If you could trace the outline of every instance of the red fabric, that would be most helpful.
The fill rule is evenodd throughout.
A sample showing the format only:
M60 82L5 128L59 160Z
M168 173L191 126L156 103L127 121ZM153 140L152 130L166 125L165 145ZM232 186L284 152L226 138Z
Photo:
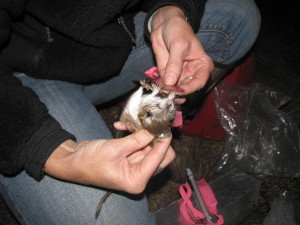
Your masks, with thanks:
M208 139L216 140L220 140L220 141L225 139L225 134L218 119L214 103L213 94L211 91L205 99L201 107L192 120L187 120L183 121L183 126L181 130L182 133L189 136L196 136ZM233 72L223 79L227 82L247 86L253 82L254 68L254 56L250 55L244 62L235 68Z

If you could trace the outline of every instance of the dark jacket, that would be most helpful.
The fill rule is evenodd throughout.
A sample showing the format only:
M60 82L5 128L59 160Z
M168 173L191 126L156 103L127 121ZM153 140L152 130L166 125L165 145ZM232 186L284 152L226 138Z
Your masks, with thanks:
M145 22L145 26L152 13L160 7L167 5L175 5L182 8L195 31L198 27L203 9L206 1L196 0L148 0L144 2L139 0L115 0L110 2L93 0L0 0L0 7L0 124L1 143L0 148L0 172L5 175L13 176L24 170L39 181L43 176L43 168L46 160L56 147L64 141L71 138L75 140L74 136L63 130L54 118L49 115L47 109L34 92L29 88L24 87L20 81L11 74L15 71L19 71L36 78L40 78L61 80L84 84L99 82L117 76L134 45L134 30L133 17L136 12L143 10L148 12Z

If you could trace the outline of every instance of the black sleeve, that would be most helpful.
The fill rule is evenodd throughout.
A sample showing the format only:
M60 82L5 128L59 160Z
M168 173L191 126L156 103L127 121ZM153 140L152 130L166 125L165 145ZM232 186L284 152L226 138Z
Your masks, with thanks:
M147 11L147 15L145 20L144 29L146 36L150 37L150 34L148 30L148 21L151 16L155 11L161 7L165 6L170 5L176 6L182 9L186 16L188 21L192 27L195 32L199 27L200 21L200 20L203 14L206 2L206 0L145 0L143 6L146 11Z
M18 16L22 13L25 7L27 0L0 0L0 46L7 41L8 38L10 34L11 26L11 18Z
M74 136L63 130L56 120L48 114L46 106L40 101L38 97L32 89L23 86L21 82L8 71L5 66L0 66L0 132L1 136L0 149L0 173L7 176L12 176L17 175L20 171L25 170L30 175L37 180L43 179L43 169L46 161L50 155L60 144L66 140L71 139L75 140Z

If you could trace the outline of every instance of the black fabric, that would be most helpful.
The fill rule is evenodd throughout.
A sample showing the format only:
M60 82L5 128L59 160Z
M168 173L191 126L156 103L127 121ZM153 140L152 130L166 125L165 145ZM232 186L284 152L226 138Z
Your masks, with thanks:
M108 46L112 47L121 46L128 44L127 39L123 40L123 28L117 22L116 18L120 15L127 14L131 7L140 1L138 0L116 0L112 1L108 0L86 0L84 1L80 0L29 0L25 10L34 16L51 28L73 39L86 45L91 45L97 47L104 47ZM133 26L130 26L131 31L134 31Z
M24 8L24 6L26 2L26 0L1 0L0 3L0 48L8 39L10 34L11 24L11 18L14 17L15 17L21 14Z
M137 6L142 3L137 0L118 0L111 2L91 0L86 1L76 0L71 1L67 0L29 0L25 8L25 16L20 17L13 23L11 39L5 45L0 56L0 62L11 66L15 71L24 72L28 75L37 78L51 79L68 81L83 84L90 84L104 81L117 75L121 69L133 47L132 39L135 35L134 30L133 17L137 11ZM158 8L167 5L175 5L182 8L195 31L198 28L205 1L191 0L148 0L143 3L143 8L149 12L148 17ZM120 17L124 18L124 24L117 23Z
M20 159L19 166L24 168L28 174L29 174L37 180L41 180L44 176L43 169L46 161L53 151L55 149L63 142L69 139L76 140L74 136L62 129L60 125L50 116L47 120L45 120L40 128L30 139L23 150Z
M131 38L126 32L122 26L118 24L113 25L120 29L116 39L120 38L124 43L119 43L112 47L97 47L85 45L57 32L43 24L29 15L25 15L20 21L13 23L11 38L2 51L0 58L0 63L9 65L16 71L23 72L33 77L38 78L61 80L84 84L88 84L102 81L119 73L132 48Z
M1 140L0 163L0 170L2 174L11 176L15 175L24 169L36 179L42 178L42 170L47 158L51 153L59 144L68 139L75 139L72 135L61 129L60 125L48 114L48 111L44 104L40 102L39 98L30 88L24 87L20 81L15 77L11 75L11 71L6 66L0 65L0 128Z

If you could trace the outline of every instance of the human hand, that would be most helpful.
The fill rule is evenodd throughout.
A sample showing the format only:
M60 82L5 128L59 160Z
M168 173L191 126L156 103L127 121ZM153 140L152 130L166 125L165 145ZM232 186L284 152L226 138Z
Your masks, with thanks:
M158 169L164 168L174 159L175 155L174 151L170 145L171 137L164 139L162 142L156 143L150 148L149 143L155 138L145 130L141 130L135 133L119 139L85 141L77 143L71 140L62 143L51 155L48 159L45 166L45 172L52 176L69 181L99 186L106 188L124 191L129 193L136 194L141 193L145 188L149 180Z
M155 56L159 73L164 81L165 85L177 85L185 91L183 92L179 92L178 95L185 95L190 94L202 88L206 83L213 68L213 62L210 57L206 53L202 45L189 24L188 23L182 10L174 6L165 6L156 11L153 17L151 28L151 34L150 38Z

